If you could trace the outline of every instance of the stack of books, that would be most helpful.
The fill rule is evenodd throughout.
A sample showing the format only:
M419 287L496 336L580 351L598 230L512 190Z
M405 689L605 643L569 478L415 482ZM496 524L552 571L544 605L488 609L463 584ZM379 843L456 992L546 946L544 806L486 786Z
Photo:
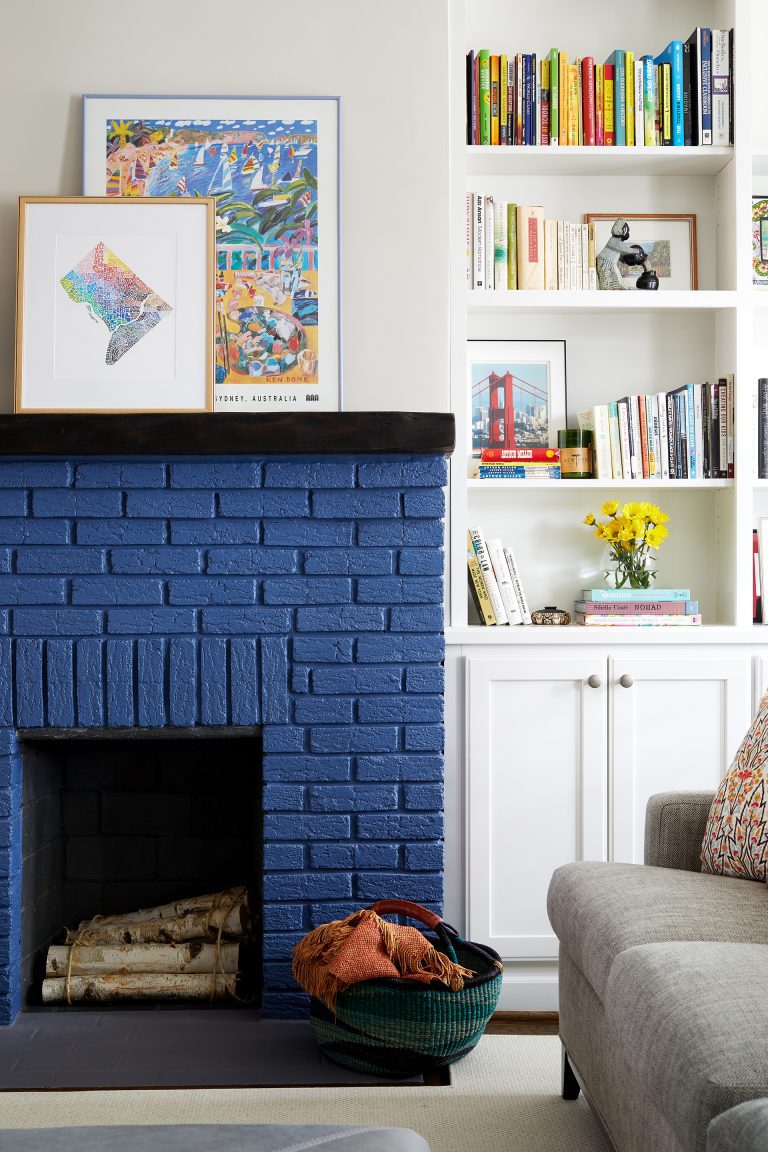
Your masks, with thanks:
M596 240L594 223L572 223L568 221L545 219L543 206L515 204L487 194L470 192L466 196L466 245L467 287L473 290L524 290L597 291L599 287L596 268Z
M593 474L596 479L705 479L734 478L734 378L731 374L713 383L684 385L665 393L628 396L606 405L600 405L578 413L579 427L593 431Z
M611 589L583 589L581 599L574 602L574 623L586 626L697 626L702 623L697 601L691 599L690 589Z
M570 61L567 53L555 48L538 61L536 54L494 54L484 49L466 54L467 113L466 140L469 145L619 146L648 147L658 146L729 145L733 143L733 30L697 27L686 41L672 40L658 56L617 49L600 65L592 55Z
M480 452L480 458L475 470L475 478L485 480L498 479L521 480L540 480L561 479L560 449L547 448L513 449L483 448Z
M501 539L493 538L487 541L480 525L467 530L467 555L469 588L474 617L470 622L485 625L510 625L531 624L531 617L526 596L522 584L518 567L512 549L503 545Z

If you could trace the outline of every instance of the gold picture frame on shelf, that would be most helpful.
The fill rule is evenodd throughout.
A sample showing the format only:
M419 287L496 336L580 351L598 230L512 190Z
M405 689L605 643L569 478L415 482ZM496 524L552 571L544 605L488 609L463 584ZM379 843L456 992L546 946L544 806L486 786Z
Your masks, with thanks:
M213 410L213 352L215 201L213 197L112 200L106 197L24 197L19 204L14 412L122 413L133 412L204 412Z
M626 222L630 235L624 243L626 247L641 247L645 253L647 267L655 272L658 279L658 291L698 290L697 232L695 214L672 213L587 213L584 217L586 224L595 224L595 254L597 258L611 239L613 225L618 221ZM642 264L626 265L619 258L621 279L631 282L621 286L632 291L631 280L638 280L643 271ZM598 265L598 280L603 288Z

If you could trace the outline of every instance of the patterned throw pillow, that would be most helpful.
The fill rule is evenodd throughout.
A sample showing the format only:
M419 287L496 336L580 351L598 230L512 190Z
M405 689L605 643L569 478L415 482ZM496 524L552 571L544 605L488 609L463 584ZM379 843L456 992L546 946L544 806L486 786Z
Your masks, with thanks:
M756 716L715 796L709 813L702 848L702 871L764 881L768 878L768 814L766 807L768 780L768 692L760 701Z

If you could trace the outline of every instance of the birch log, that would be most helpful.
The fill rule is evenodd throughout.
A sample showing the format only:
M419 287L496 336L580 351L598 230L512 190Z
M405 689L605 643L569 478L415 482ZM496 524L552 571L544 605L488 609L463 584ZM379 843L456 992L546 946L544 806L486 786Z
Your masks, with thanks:
M242 937L243 925L241 920L242 906L231 910L225 918L226 909L221 910L221 916L209 910L189 914L183 917L162 919L145 922L107 925L98 920L80 930L67 929L66 944L78 942L84 945L109 944L143 944L152 943L169 944L186 942L200 939L215 940L221 931L222 937Z
M217 909L219 913L223 910L229 910L233 905L238 908L247 905L248 889L244 886L232 888L216 893L184 899L127 913L117 914L98 918L96 922L99 926L122 925L167 919L176 919L207 910ZM93 926L94 920L84 920L79 923L79 931Z
M239 944L222 942L218 950L215 943L195 941L176 945L154 944L50 946L48 951L45 976L51 978L73 975L175 973L238 973Z
M208 974L127 974L82 975L71 976L69 983L69 998L72 1002L89 1001L148 1000L221 1000L234 993L237 977L233 974L220 975ZM42 1003L67 1003L67 979L63 978L45 978L42 987Z

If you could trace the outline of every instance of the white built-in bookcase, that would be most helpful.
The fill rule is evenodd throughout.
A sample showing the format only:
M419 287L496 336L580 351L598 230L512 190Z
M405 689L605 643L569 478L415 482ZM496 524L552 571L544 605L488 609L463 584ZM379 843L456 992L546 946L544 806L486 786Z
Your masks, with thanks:
M602 548L581 520L611 496L654 499L670 516L670 536L659 554L660 585L690 587L704 614L704 628L688 630L677 643L699 642L752 626L752 529L760 515L768 516L768 481L756 480L754 400L758 375L768 375L768 291L751 287L751 194L768 192L768 124L762 80L760 0L646 0L633 6L609 0L512 4L507 0L451 0L450 116L451 120L451 366L453 405L457 420L457 448L452 464L450 516L451 575L449 638L475 643L530 643L551 629L467 627L466 526L476 523L513 545L532 608L552 603L570 609L576 592L596 579ZM481 482L468 479L469 436L465 341L491 338L566 339L569 426L574 426L576 411L633 393L647 393L736 374L736 467L733 481L633 481ZM734 148L469 148L465 142L465 52L485 47L494 52L536 52L539 60L552 46L603 62L615 48L658 54L672 38L686 39L696 25L735 29ZM473 292L466 289L464 211L467 191L487 191L506 201L544 205L545 216L581 222L584 212L695 212L697 217L699 290L695 292ZM585 629L569 629L568 640L586 640Z

